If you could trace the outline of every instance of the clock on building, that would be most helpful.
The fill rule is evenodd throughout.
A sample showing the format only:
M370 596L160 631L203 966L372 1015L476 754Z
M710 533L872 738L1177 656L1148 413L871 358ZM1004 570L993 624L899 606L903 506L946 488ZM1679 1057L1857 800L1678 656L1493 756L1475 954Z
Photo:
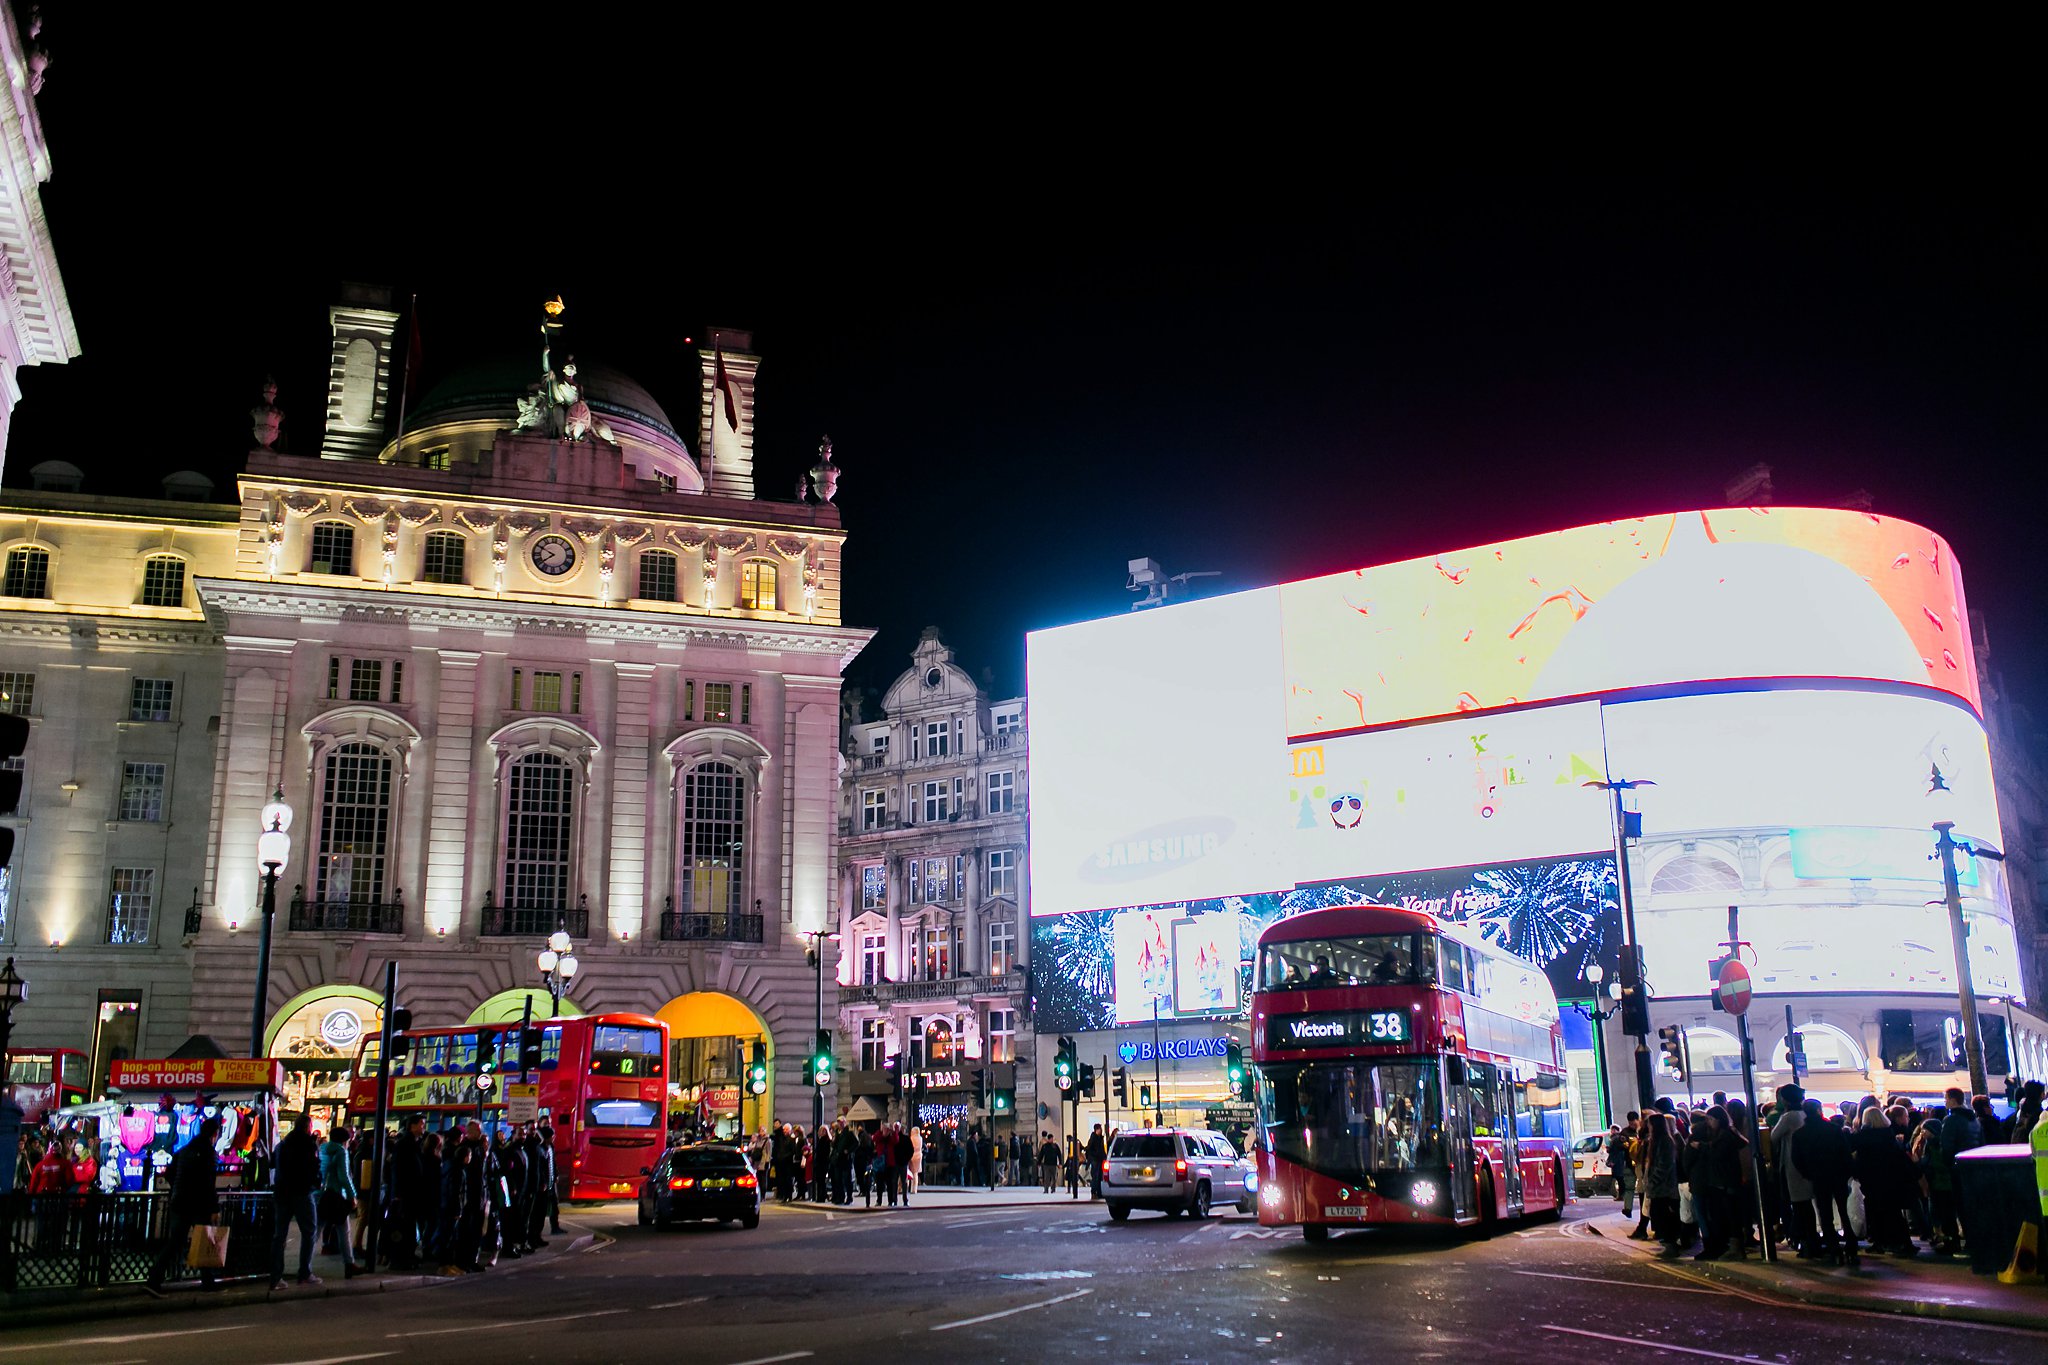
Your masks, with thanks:
M574 544L563 536L551 534L540 537L532 543L530 554L532 563L539 572L551 576L561 576L571 571L577 563L577 552Z

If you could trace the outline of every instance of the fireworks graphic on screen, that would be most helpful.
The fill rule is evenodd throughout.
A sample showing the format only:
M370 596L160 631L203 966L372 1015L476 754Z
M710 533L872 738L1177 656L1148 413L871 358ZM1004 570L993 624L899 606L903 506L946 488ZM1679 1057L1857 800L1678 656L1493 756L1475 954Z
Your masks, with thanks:
M1034 923L1032 948L1034 993L1033 1010L1039 1029L1082 1030L1110 1027L1114 1010L1112 911L1067 914Z
M1577 977L1600 946L1599 922L1603 911L1617 904L1615 866L1609 859L1574 859L1545 864L1524 864L1479 871L1473 878L1473 885L1499 896L1498 903L1473 913L1466 922L1487 939L1533 963L1566 969L1550 972L1554 980L1561 976Z

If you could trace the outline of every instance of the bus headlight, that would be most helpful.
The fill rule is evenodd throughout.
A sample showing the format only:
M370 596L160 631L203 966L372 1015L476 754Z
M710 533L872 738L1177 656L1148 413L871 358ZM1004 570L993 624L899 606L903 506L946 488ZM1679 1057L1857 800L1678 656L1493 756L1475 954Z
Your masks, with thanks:
M1438 1188L1434 1182L1424 1179L1418 1179L1411 1183L1409 1198L1412 1203L1419 1206L1432 1205L1438 1199Z

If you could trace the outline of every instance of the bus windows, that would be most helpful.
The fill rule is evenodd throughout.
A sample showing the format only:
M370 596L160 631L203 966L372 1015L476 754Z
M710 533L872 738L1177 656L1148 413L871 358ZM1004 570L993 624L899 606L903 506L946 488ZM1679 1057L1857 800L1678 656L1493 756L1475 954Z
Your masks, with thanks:
M1271 1149L1297 1164L1343 1179L1354 1179L1374 1171L1442 1167L1449 1158L1442 1136L1442 1109L1434 1062L1405 1061L1376 1063L1321 1062L1288 1067L1268 1067L1259 1090L1261 1127Z
M653 1101L626 1099L589 1100L587 1111L587 1122L594 1127L650 1128L660 1124L659 1105Z
M1440 970L1437 977L1444 986L1462 993L1469 993L1468 978L1466 967L1466 950L1463 945L1447 939L1433 940L1434 948L1440 957Z
M1269 943L1261 952L1259 986L1266 990L1285 990L1366 984L1408 984L1416 980L1415 937L1407 934Z
M1495 1069L1489 1064L1467 1061L1466 1066L1471 1133L1478 1137L1491 1137L1500 1135L1496 1106Z
M659 1078L663 1075L660 1032L654 1029L616 1025L600 1025L593 1034L590 1070L592 1074L624 1077Z
M1548 1074L1540 1074L1524 1084L1515 1087L1518 1135L1525 1137L1561 1137L1566 1135L1564 1109L1566 1094L1561 1078Z

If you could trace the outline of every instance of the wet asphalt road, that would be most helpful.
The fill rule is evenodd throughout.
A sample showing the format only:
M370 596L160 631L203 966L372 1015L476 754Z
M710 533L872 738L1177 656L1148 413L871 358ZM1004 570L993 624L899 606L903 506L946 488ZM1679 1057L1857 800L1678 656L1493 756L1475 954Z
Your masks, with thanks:
M691 1226L661 1233L635 1227L629 1205L582 1214L581 1222L616 1239L606 1246L404 1292L290 1301L69 1326L0 1331L0 1361L89 1361L93 1365L334 1365L355 1360L676 1361L721 1365L814 1362L1306 1362L1473 1360L1870 1362L1941 1361L2038 1365L2048 1358L2048 1335L1778 1304L1688 1281L1591 1232L1583 1215L1480 1242L1369 1233L1338 1237L1320 1249L1236 1215L1196 1223L1141 1214L1118 1226L1085 1202L1069 1208L999 1208L873 1216L768 1208L757 1231Z

